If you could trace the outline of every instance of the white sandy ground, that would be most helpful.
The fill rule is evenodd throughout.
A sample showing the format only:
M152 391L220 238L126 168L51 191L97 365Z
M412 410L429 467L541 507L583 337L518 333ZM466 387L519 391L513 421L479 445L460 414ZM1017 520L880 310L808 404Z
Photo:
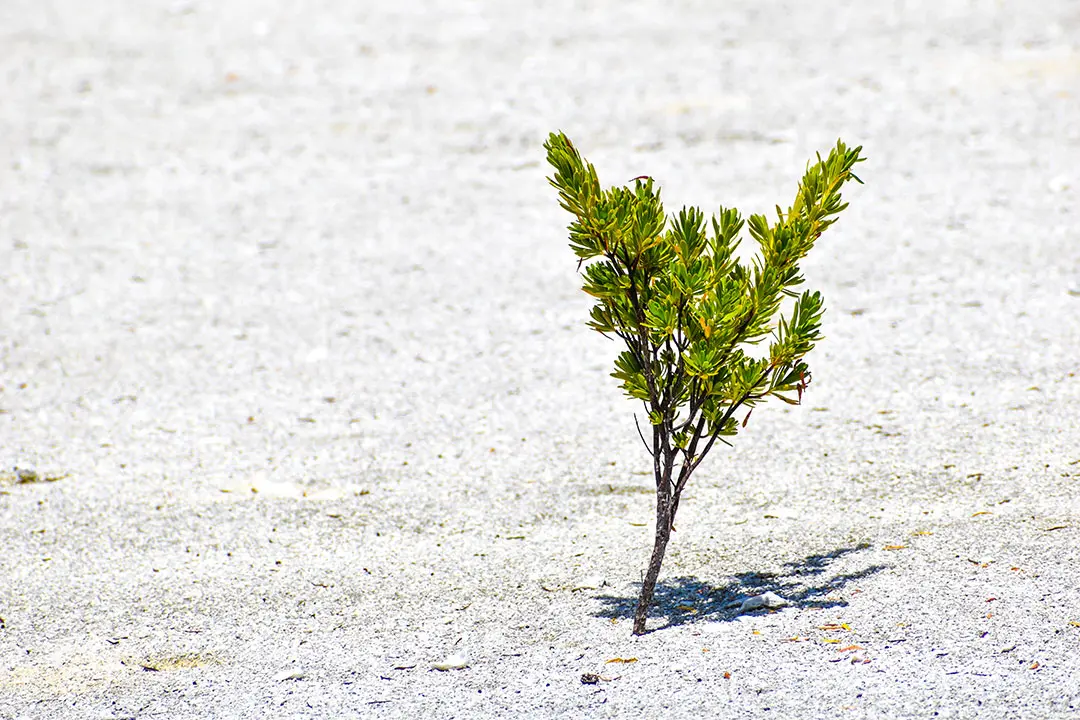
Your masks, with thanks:
M1080 8L1069 0L978 2L453 2L9 0L0 4L0 465L0 710L0 718L702 718L1078 717L1080 709ZM632 638L628 616L651 543L651 482L626 402L607 374L617 347L592 333L540 144L551 130L565 129L611 184L650 173L673 208L686 203L764 211L789 200L807 159L842 137L869 156L847 211L804 268L830 307L805 406L759 408L733 449L719 449L692 483L667 560L649 635ZM739 617L734 602L769 589L793 605ZM439 673L430 664L463 653L470 667ZM13 467L63 479L14 484Z

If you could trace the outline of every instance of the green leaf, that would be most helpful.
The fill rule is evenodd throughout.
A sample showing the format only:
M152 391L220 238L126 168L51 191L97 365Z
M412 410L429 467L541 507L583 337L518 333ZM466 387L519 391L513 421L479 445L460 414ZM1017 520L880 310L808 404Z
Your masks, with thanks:
M612 376L623 381L623 389L630 397L645 401L650 400L647 382L641 366L633 353L628 350L621 353L615 361L616 369Z

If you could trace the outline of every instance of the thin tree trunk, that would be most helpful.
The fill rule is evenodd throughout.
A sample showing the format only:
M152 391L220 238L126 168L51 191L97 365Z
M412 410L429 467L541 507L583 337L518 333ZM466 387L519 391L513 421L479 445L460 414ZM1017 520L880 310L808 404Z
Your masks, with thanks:
M657 489L656 528L654 546L649 566L642 587L634 618L633 635L641 635L645 633L648 610L653 598L656 584L670 537L672 500L670 496L670 489Z

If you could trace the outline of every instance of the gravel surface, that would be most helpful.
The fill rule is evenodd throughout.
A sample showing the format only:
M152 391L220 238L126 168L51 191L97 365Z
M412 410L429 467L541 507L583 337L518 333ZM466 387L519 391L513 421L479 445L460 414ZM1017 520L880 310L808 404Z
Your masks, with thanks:
M35 718L1077 717L1080 713L1080 202L1080 8L1069 0L848 2L456 2L9 0L0 7L0 719ZM809 285L826 295L825 340L810 358L815 380L802 408L763 406L732 448L715 451L687 491L647 636L631 637L629 616L651 545L651 476L625 400L608 374L617 348L584 326L587 310L540 145L552 130L565 130L611 185L647 173L662 185L669 207L730 205L758 213L789 202L807 159L841 139L866 148L850 207L804 266ZM789 605L739 614L744 600L770 591Z

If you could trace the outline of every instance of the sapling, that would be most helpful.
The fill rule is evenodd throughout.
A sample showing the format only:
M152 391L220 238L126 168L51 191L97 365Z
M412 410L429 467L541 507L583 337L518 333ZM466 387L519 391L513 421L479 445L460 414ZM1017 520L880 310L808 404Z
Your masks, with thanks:
M746 425L755 406L770 397L798 406L812 376L804 358L821 337L819 330L824 307L820 292L794 291L803 281L798 264L846 206L839 191L848 180L862 181L851 170L861 160L861 147L850 149L840 140L826 158L808 164L792 205L785 212L777 205L775 221L756 214L745 220L737 209L721 207L708 223L702 210L689 206L669 218L665 214L658 188L649 176L634 178L632 187L601 188L595 168L585 161L564 133L551 134L545 146L561 206L575 217L569 226L570 245L584 269L583 291L596 299L588 326L626 345L615 361L614 376L629 397L643 402L651 432L636 428L653 461L656 490L655 542L634 615L633 634L644 634L650 605L683 492L689 480L718 440L724 443ZM745 223L760 249L749 264L741 263L735 252ZM768 353L761 357L751 354L752 346L769 337Z

